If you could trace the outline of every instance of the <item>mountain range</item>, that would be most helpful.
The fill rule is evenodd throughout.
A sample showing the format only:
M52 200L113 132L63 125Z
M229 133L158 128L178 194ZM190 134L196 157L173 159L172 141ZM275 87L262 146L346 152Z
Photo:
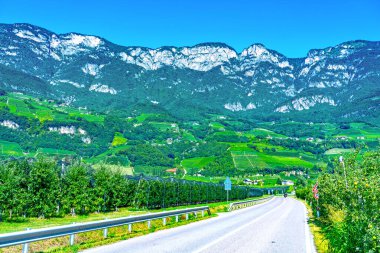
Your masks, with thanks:
M19 92L43 98L56 100L66 104L104 112L115 111L132 113L138 111L164 111L176 117L189 119L201 117L204 113L213 113L248 119L326 121L332 120L380 122L380 42L359 40L346 42L322 49L312 49L304 58L289 58L260 44L253 44L240 52L223 43L204 43L186 47L178 47L166 46L155 49L143 47L117 45L101 37L76 33L58 34L30 24L0 24L0 89Z

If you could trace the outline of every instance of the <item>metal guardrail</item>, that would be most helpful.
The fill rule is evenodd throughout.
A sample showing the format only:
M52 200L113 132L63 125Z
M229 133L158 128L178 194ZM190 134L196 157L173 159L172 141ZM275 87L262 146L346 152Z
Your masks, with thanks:
M273 198L273 196L270 196L272 197L268 197L259 199L245 201L237 202L230 203L230 205L228 211L232 211L237 209L240 208L252 206L256 204L262 203L269 200Z
M16 232L4 234L0 234L0 248L23 244L23 253L28 251L28 243L43 240L70 235L69 243L73 246L74 242L75 234L80 233L103 229L103 234L106 239L108 232L108 228L120 226L128 224L129 233L132 231L132 224L147 221L148 223L148 228L150 228L151 220L159 219L163 218L163 225L166 225L166 218L174 216L176 217L176 222L179 222L179 215L186 215L186 220L188 220L189 214L192 213L197 217L197 213L200 212L204 217L204 211L207 211L208 215L212 215L208 206L199 207L177 210L134 216L112 219L82 223L78 223L69 225L59 226L48 228L28 230L26 231Z

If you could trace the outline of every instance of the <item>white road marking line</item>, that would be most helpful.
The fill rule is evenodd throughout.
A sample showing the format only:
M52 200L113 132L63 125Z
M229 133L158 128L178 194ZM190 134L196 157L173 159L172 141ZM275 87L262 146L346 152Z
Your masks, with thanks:
M192 252L194 253L199 253L222 241L233 234L238 232L243 229L249 226L253 223L262 218L268 215L283 205L285 202L283 201L280 205L274 208L268 212L261 216L242 226L237 228L238 229L233 230L230 232L207 244L195 251ZM268 201L269 202L264 202L266 203L270 202Z

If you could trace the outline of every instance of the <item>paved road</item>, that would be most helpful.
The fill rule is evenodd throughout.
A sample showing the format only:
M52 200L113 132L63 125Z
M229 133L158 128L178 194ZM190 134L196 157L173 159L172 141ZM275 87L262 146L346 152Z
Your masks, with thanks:
M218 217L193 223L183 226L161 231L109 245L96 248L85 251L87 253L99 253L150 252L154 253L163 252L184 252L205 253L213 252L217 253L226 252L242 252L253 253L257 252L270 253L280 252L283 253L311 253L315 252L312 240L306 221L306 209L302 203L292 198L287 198L277 197L265 203L228 213L222 214Z

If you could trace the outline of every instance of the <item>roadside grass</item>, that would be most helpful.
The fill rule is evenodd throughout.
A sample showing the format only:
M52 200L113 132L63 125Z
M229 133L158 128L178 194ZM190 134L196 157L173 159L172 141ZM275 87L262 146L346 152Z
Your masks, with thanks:
M329 242L328 240L323 233L322 229L323 229L322 225L315 217L313 213L312 209L306 201L301 199L297 199L304 203L307 209L309 218L308 223L310 230L313 236L315 246L318 253L326 253L330 252L329 247Z
M217 216L217 213L228 211L229 203L225 201L206 204L201 204L185 206L173 207L157 210L142 210L138 211L127 208L120 208L118 211L106 213L94 213L87 215L72 216L68 215L63 218L55 218L45 219L31 218L23 220L21 219L17 222L9 222L5 221L0 223L0 232L3 233L19 231L23 231L27 228L38 228L56 226L84 222L106 219L124 217L132 215L139 215L151 212L156 212L167 211L177 209L189 208L208 205L212 214L209 216L206 211L203 218L199 213L196 218L193 214L189 214L189 219L185 220L185 215L180 216L178 224L173 217L169 217L164 227L162 219L152 220L150 230L148 227L147 222L135 223L132 226L132 231L128 232L128 225L121 226L108 229L108 237L104 239L103 230L100 230L77 234L75 236L75 242L74 246L68 246L69 242L69 236L62 237L31 243L29 245L30 252L77 252L85 249L113 243L119 241L151 233L157 231L176 227ZM14 253L22 251L22 245L0 249L0 253ZM258 199L258 197L246 199Z
M138 211L132 211L128 208L120 208L117 212L97 213L93 213L86 215L74 215L76 216L67 215L63 217L56 217L44 219L38 218L18 218L11 221L4 221L0 222L0 233L8 233L12 232L23 231L29 228L34 229L65 225L76 223L93 221L107 219L124 217L132 215L136 215L143 214L147 212L146 210Z

